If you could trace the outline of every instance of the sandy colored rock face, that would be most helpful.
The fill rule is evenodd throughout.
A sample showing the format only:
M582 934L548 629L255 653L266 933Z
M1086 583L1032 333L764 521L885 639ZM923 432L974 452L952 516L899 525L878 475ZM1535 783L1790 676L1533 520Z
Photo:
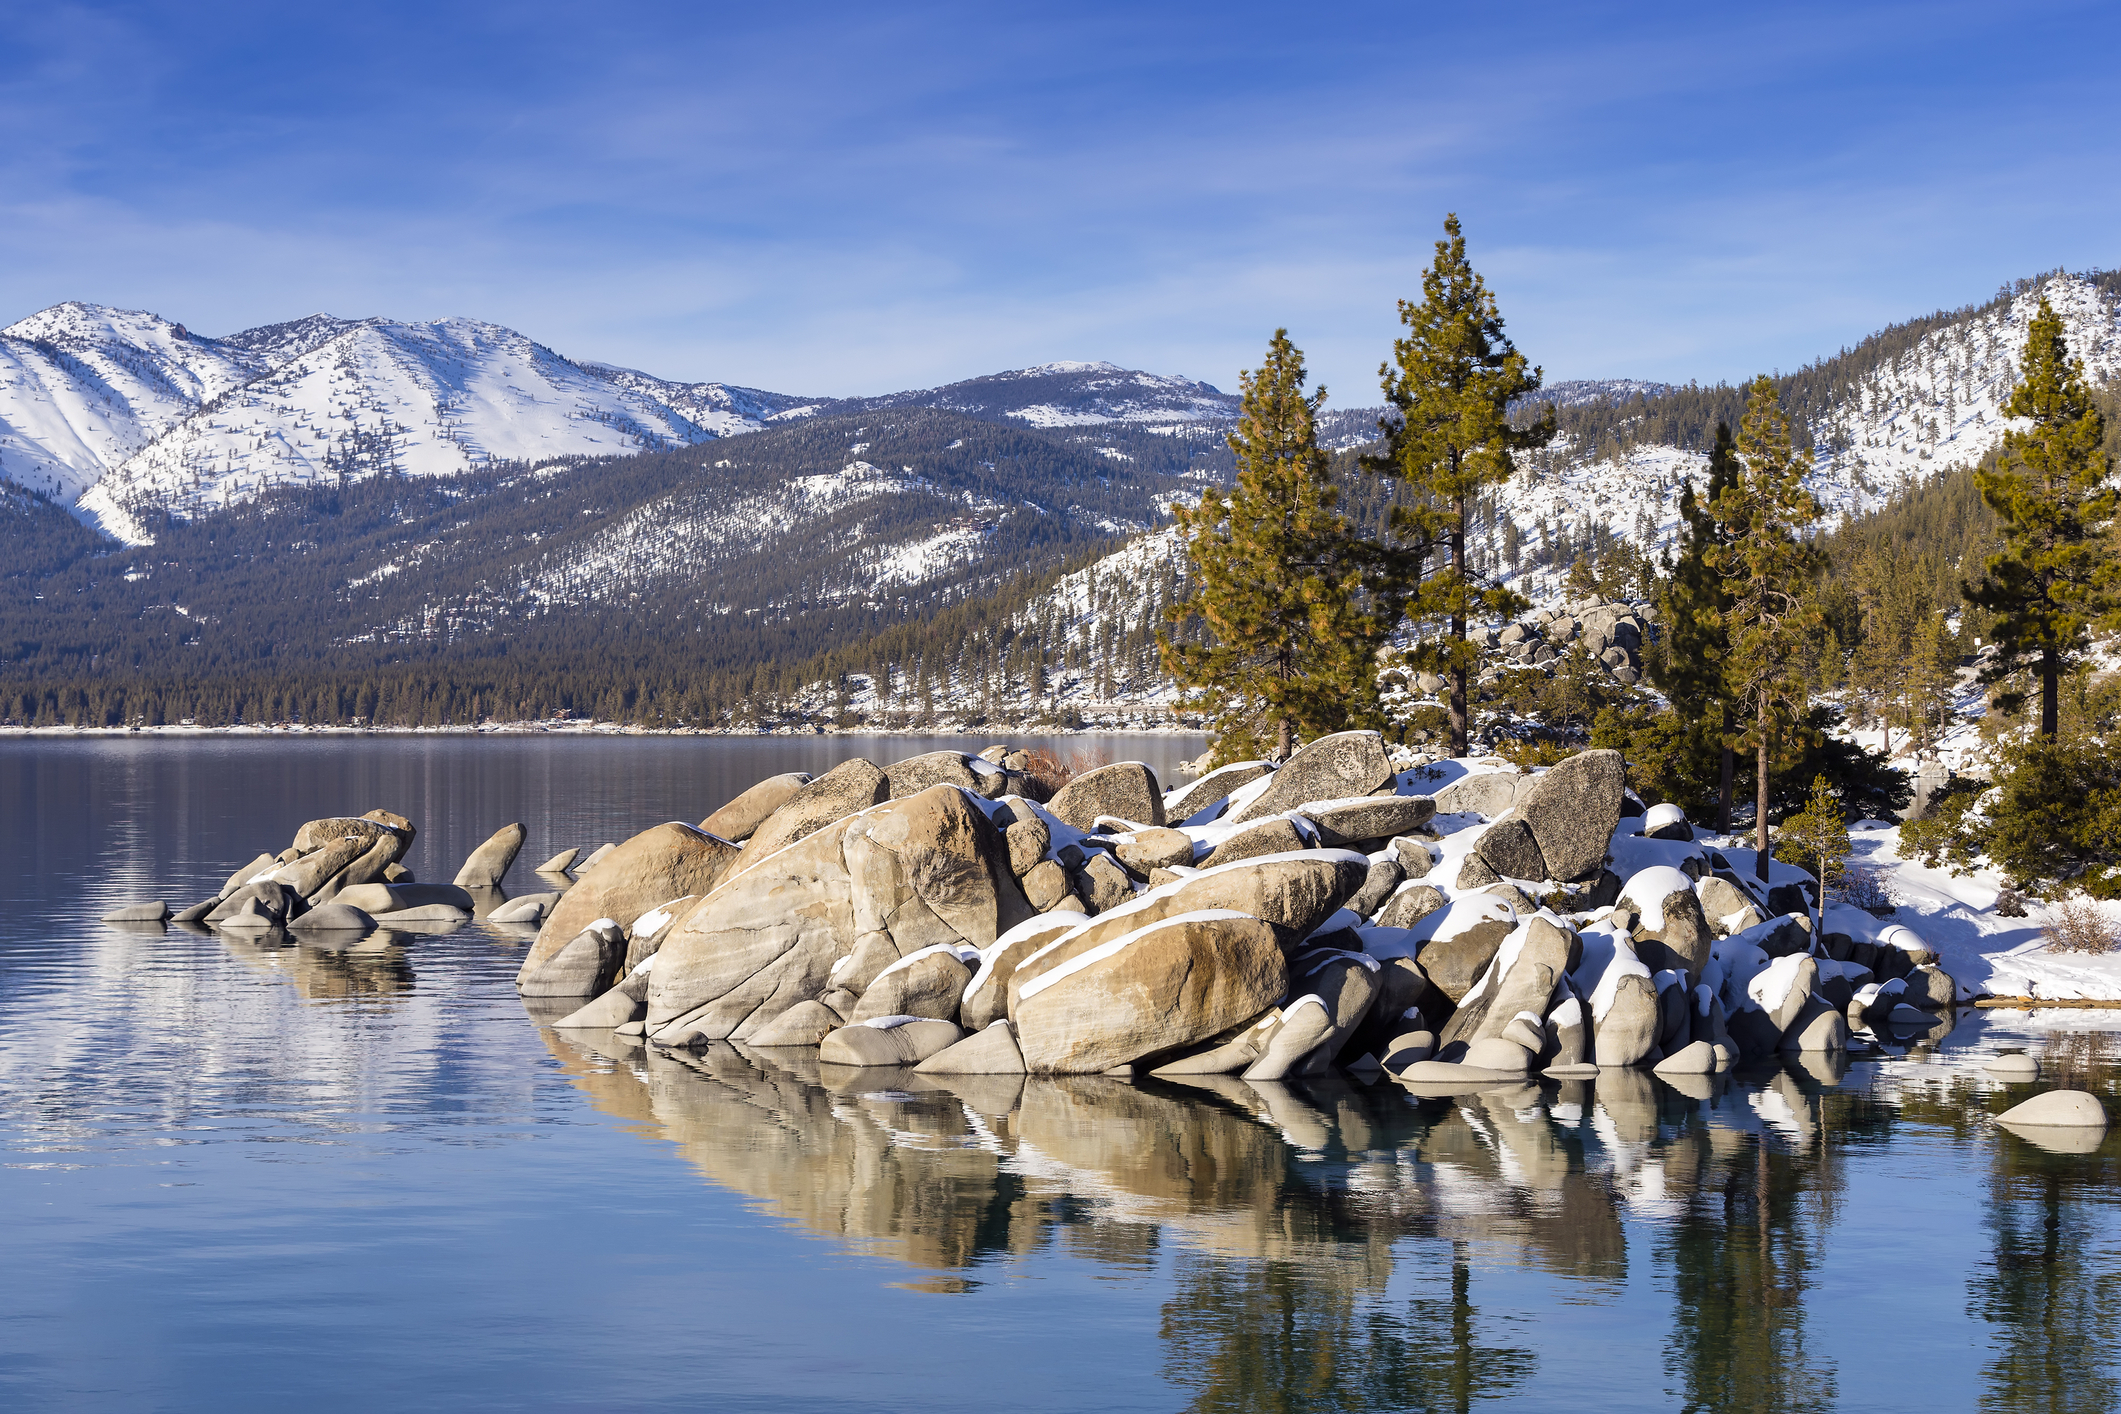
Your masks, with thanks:
M1349 909L1366 918L1373 917L1406 877L1405 869L1392 859L1379 858L1372 861L1362 889L1346 904Z
M1005 1021L979 1030L923 1061L916 1067L917 1073L951 1075L978 1074L1023 1074L1026 1067L1012 1028Z
M1556 985L1569 968L1575 948L1572 936L1542 917L1534 917L1521 925L1521 937L1506 970L1490 964L1476 984L1461 998L1458 1009L1439 1037L1439 1057L1450 1061L1459 1058L1451 1048L1502 1034L1505 1027L1522 1012L1543 1018L1549 1010Z
M1084 899L1092 913L1102 913L1122 905L1135 896L1127 872L1107 853L1100 851L1092 854L1073 878L1074 892Z
M1461 1003L1494 957L1514 925L1501 919L1485 919L1448 938L1433 941L1421 949L1419 959L1431 985L1450 998L1454 1005Z
M985 977L976 979L979 987L967 991L961 1002L960 1021L967 1029L976 1032L983 1031L995 1021L1006 1017L1009 1000L1009 982L1020 963L1086 920L1079 916L1070 916L1019 931L1020 935L987 961Z
M1380 926L1399 928L1411 927L1416 921L1446 906L1446 900L1441 890L1423 883L1412 888L1399 889L1390 897L1375 919Z
M358 835L350 835L328 841L311 853L278 869L274 876L306 898L317 895L327 883L367 853L373 842Z
M1277 814L1314 802L1370 795L1395 779L1380 735L1359 730L1322 737L1296 752L1274 775L1272 784L1255 800L1232 818L1235 823Z
M1037 1072L1094 1073L1205 1039L1270 1007L1286 986L1286 967L1274 929L1254 918L1191 915L1156 923L1124 937L1105 955L1082 954L1068 972L1050 971L1019 1002L1014 1019L1027 1068Z
M773 854L834 822L889 799L889 782L883 770L863 758L851 758L797 789L780 808L758 825L734 871L746 872Z
M702 1038L744 1040L793 1005L843 983L865 985L892 962L938 943L985 948L1032 913L1009 873L1000 833L961 789L937 785L908 800L888 802L820 831L731 878L704 899L661 946L653 974L647 1019L651 1027L695 1028Z
M820 1044L819 1059L822 1064L862 1067L914 1065L948 1049L962 1039L963 1031L951 1022L934 1020L916 1020L888 1028L853 1025L828 1034Z
M473 851L459 871L454 881L459 887L482 888L498 887L520 851L527 837L527 829L522 823L515 823L503 827Z
M403 857L415 834L409 822L398 816L391 816L387 821L364 817L328 817L307 822L296 833L292 846L303 854L342 838L353 837L362 840L364 849L378 839L388 836L398 842L398 848L393 860Z
M704 832L735 843L749 839L763 821L784 805L813 778L806 772L791 772L765 778L755 783L701 821L699 828Z
M1111 816L1145 826L1162 826L1166 824L1162 795L1153 771L1139 762L1121 762L1100 767L1074 778L1055 793L1047 808L1055 816L1078 829L1091 830L1098 816Z
M948 950L934 950L882 974L863 991L848 1021L856 1024L882 1017L905 1015L955 1021L958 1017L961 999L972 974L964 962Z
M1212 868L1270 855L1287 853L1308 848L1308 843L1292 822L1278 818L1243 830L1224 839L1201 863L1203 868Z
M575 885L564 893L547 916L518 973L519 985L591 922L609 917L622 927L629 927L644 913L662 903L689 894L709 894L738 852L734 847L683 823L667 822L633 836L580 875Z
M1997 1116L1998 1124L2036 1128L2046 1127L2069 1128L2104 1128L2109 1120L2098 1098L2088 1092L2069 1090L2054 1090L2033 1097Z
M1513 807L1517 783L1522 778L1512 772L1493 772L1463 777L1440 790L1433 796L1437 812L1449 814L1476 813L1491 819L1508 811Z
M889 799L907 798L937 784L956 786L984 794L979 788L982 780L967 763L965 754L952 751L936 751L894 762L884 768L889 788Z
M1651 979L1635 975L1622 976L1615 985L1613 1000L1605 1015L1595 1022L1593 1047L1595 1063L1602 1068L1633 1066L1646 1057L1655 1043L1661 1019L1658 1003Z
M1434 799L1422 796L1386 796L1339 805L1326 810L1304 812L1318 828L1321 842L1329 846L1338 846L1401 835L1426 825L1437 814Z
M1271 773L1271 767L1264 761L1236 763L1203 777L1174 796L1167 807L1168 819L1181 822L1227 797L1230 793Z
M1177 865L1191 865L1193 861L1193 843L1190 837L1177 829L1151 828L1119 842L1115 850L1118 859L1135 877L1146 878L1152 870Z

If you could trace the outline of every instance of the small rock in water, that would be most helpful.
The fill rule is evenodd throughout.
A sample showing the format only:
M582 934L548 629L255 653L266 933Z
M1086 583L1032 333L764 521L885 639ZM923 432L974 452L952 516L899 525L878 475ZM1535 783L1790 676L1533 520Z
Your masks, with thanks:
M2099 1100L2087 1092L2071 1090L2054 1090L2033 1097L1997 1116L1998 1124L2034 1128L2105 1128L2107 1116Z
M571 867L581 852L575 848L569 848L561 851L543 864L539 866L536 872L543 874L552 874L563 873Z
M295 931L344 931L365 932L375 926L375 919L365 911L335 900L311 910L295 920L291 926Z
M107 923L144 922L163 922L169 918L170 912L165 902L155 901L124 906L103 915L101 921Z
M457 886L466 888L497 887L513 863L527 836L527 829L521 822L503 827L471 853L453 881Z
M2038 1079L2040 1068L2036 1058L2020 1053L2013 1053L1998 1056L1987 1062L1984 1068L1993 1074L2018 1080Z

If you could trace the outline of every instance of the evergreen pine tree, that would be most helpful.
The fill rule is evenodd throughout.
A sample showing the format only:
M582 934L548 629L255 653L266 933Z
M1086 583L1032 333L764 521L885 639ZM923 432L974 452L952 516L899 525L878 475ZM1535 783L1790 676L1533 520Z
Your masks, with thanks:
M1260 370L1242 374L1243 408L1238 427L1227 439L1239 467L1236 485L1226 496L1209 491L1197 506L1174 511L1195 568L1193 597L1165 609L1166 620L1175 628L1198 616L1207 641L1183 641L1174 634L1157 634L1163 666L1192 695L1184 708L1210 717L1218 762L1263 754L1286 760L1298 738L1344 729L1375 713L1375 654L1390 621L1365 605L1366 566L1374 561L1339 511L1328 455L1317 446L1315 420L1326 390L1304 393L1305 370L1302 353L1277 329Z
M1844 805L1825 775L1815 775L1805 809L1786 820L1782 833L1786 859L1811 871L1819 881L1821 910L1828 896L1840 893L1847 883L1846 867L1851 848Z
M1511 401L1541 388L1542 370L1531 368L1505 334L1495 299L1469 261L1456 214L1449 216L1430 271L1424 275L1422 303L1400 301L1399 314L1409 333L1394 343L1394 360L1379 369L1385 395L1398 418L1387 420L1387 450L1362 461L1363 468L1401 478L1413 491L1412 504L1395 506L1390 518L1400 573L1407 582L1421 576L1406 604L1409 617L1434 629L1408 655L1408 666L1448 678L1450 751L1461 756L1469 749L1468 679L1479 653L1468 637L1469 619L1476 614L1500 617L1522 612L1530 602L1478 575L1467 558L1471 510L1482 489L1507 483L1515 472L1514 452L1544 446L1554 435L1553 410L1529 427L1513 428L1506 417Z
M1726 695L1721 663L1728 641L1721 614L1730 606L1721 575L1708 564L1711 550L1731 543L1731 531L1714 513L1719 500L1738 478L1739 466L1736 448L1728 424L1719 421L1708 465L1709 477L1704 496L1697 497L1691 484L1684 486L1679 500L1685 538L1679 557L1661 588L1659 612L1665 641L1649 663L1651 679L1689 726L1688 736L1698 750L1718 756L1720 765L1717 830L1727 833L1731 827L1734 763L1735 703Z
M2111 544L2101 524L2114 515L2117 493L2106 482L2111 460L2102 448L2104 421L2085 384L2082 364L2069 356L2061 322L2044 296L2030 328L2022 364L2023 375L2003 409L2006 417L2029 420L2030 428L2006 431L1997 468L1975 472L1980 494L2001 521L2005 548L1986 562L1982 583L1962 587L1968 601L1997 615L1991 631L2000 651L1982 675L1992 685L2020 670L2029 657L2040 684L2040 734L2050 738L2057 734L2060 678L2088 648L2087 625L2109 604L2103 589L2113 569ZM2010 712L2022 705L2025 694L2013 691L1998 695L1997 704Z
M1729 541L1709 549L1706 562L1721 580L1725 606L1714 616L1727 644L1721 656L1725 693L1739 705L1739 719L1750 718L1732 744L1755 752L1757 875L1767 881L1770 873L1769 811L1771 751L1786 738L1803 730L1807 690L1804 671L1810 640L1821 617L1809 591L1819 563L1818 551L1800 533L1820 516L1819 504L1802 482L1812 463L1808 454L1796 449L1772 379L1762 374L1752 383L1736 446L1743 470L1712 506L1713 515L1730 529Z

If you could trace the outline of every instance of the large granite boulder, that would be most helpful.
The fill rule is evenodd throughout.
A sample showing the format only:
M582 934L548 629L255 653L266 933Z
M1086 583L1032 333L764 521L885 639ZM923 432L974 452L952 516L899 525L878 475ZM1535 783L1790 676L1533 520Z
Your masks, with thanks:
M469 892L454 885L407 883L373 883L341 889L333 900L378 916L438 906L472 912L477 903ZM584 926L591 919L583 919Z
M609 918L621 929L630 928L640 916L660 904L689 894L703 896L711 892L740 852L734 846L680 822L666 822L631 837L584 871L552 908L519 969L517 981L521 988L552 958L595 920ZM373 914L379 910L354 900Z
M1278 814L1318 801L1338 801L1380 792L1396 779L1380 735L1372 731L1352 731L1322 737L1299 750L1275 773L1269 787L1233 817L1233 823Z
M1545 860L1526 821L1511 814L1498 820L1481 832L1473 852L1500 879L1518 879L1537 882L1553 877L1551 869Z
M916 1067L917 1073L927 1075L999 1075L1024 1074L1026 1066L1012 1027L1005 1021L998 1021L979 1030L923 1061Z
M791 800L796 792L811 781L811 775L803 772L792 772L761 779L700 822L701 832L735 843L748 840L763 822ZM548 861L547 870L554 866Z
M1406 871L1394 858L1380 856L1372 859L1362 888L1346 905L1351 911L1364 918L1373 917L1406 878Z
M979 954L961 945L938 944L913 952L889 966L864 988L849 1020L853 1025L883 1017L908 1015L954 1021L958 1019L961 1000L974 972L965 960L968 955L976 962Z
M1495 771L1465 776L1436 792L1433 798L1437 812L1448 814L1475 813L1491 820L1513 809L1520 776L1513 771Z
M292 847L299 853L308 853L334 841L350 837L361 840L363 849L386 836L394 842L396 853L392 862L401 859L418 832L402 817L378 811L359 817L327 817L307 822L296 831Z
M981 1032L1006 1016L1009 998L1008 984L1019 964L1089 920L1083 913L1047 913L1015 926L981 953L980 965L962 994L960 1022L970 1031Z
M1193 864L1193 840L1182 831L1169 828L1152 828L1119 838L1113 850L1120 863L1136 878L1146 879L1153 870Z
M1604 863L1613 831L1617 828L1625 794L1625 762L1618 751L1591 750L1566 759L1539 776L1528 796L1517 805L1517 813L1526 821L1553 878L1571 883L1595 878Z
M1092 830L1100 816L1110 816L1141 826L1164 826L1167 819L1161 793L1154 772L1140 762L1121 762L1102 766L1075 777L1054 794L1046 807L1051 814L1079 830Z
M1430 985L1457 1006L1468 995L1518 925L1512 908L1491 896L1474 896L1453 901L1444 917L1434 925L1418 956Z
M1238 831L1222 839L1201 862L1203 868L1214 868L1272 855L1279 855L1306 849L1309 843L1291 821L1277 818L1265 821Z
M790 1007L840 986L858 995L881 973L904 957L941 944L983 949L1033 915L1008 870L1002 834L962 789L937 785L907 800L883 803L815 833L721 883L676 927L657 954L646 1021L663 1044L745 1039Z
M1182 822L1227 798L1233 792L1271 773L1274 768L1266 761L1245 761L1220 767L1180 790L1166 794L1166 819Z
M1291 998L1280 1008L1285 1021L1281 1036L1293 1039L1287 1046L1279 1038L1243 1073L1248 1080L1276 1080L1296 1075L1327 1073L1344 1047L1362 1026L1382 991L1382 963L1363 954L1332 949L1313 949L1290 962L1288 988ZM1299 1008L1315 1007L1327 1023L1318 1037L1300 1048L1292 1042L1300 1029L1291 1025Z
M1397 888L1374 917L1379 926L1391 928L1409 928L1423 918L1447 906L1448 901L1440 889L1428 884L1415 884Z
M1544 916L1532 916L1513 928L1474 984L1460 998L1455 1013L1438 1038L1437 1060L1452 1061L1464 1060L1464 1049L1477 1040L1500 1035L1510 1022L1522 1013L1544 1020L1553 1005L1555 992L1581 951L1575 936Z
M936 785L948 785L971 790L984 796L986 792L981 789L982 776L975 773L969 762L975 758L953 751L935 751L895 762L884 768L891 799L907 798ZM981 765L992 770L988 762Z
M822 1064L863 1067L915 1065L956 1045L965 1033L952 1022L912 1017L886 1017L838 1029L826 1036L820 1044L819 1059Z
M1430 797L1394 795L1346 801L1320 809L1302 812L1316 825L1320 842L1329 846L1343 846L1402 835L1425 826L1436 814L1436 804Z
M383 841L371 841L355 833L326 842L293 862L279 867L269 876L286 884L305 899L319 896L329 884L369 851L372 845L381 845Z
M1163 919L1073 957L1064 965L1044 971L1021 990L1012 1018L1026 1065L1033 1072L1097 1073L1190 1045L1260 1013L1281 995L1288 979L1281 943L1274 928L1258 919L1219 909Z
M594 997L608 990L616 983L627 946L622 931L608 920L600 918L556 948L538 969L518 979L518 988L525 996Z
M498 887L520 851L527 837L527 828L521 823L514 823L503 827L473 851L455 877L455 884L466 889Z
M805 838L832 823L866 809L889 798L889 783L885 771L859 756L843 762L797 789L784 804L759 825L731 871L732 875L750 871L774 853Z

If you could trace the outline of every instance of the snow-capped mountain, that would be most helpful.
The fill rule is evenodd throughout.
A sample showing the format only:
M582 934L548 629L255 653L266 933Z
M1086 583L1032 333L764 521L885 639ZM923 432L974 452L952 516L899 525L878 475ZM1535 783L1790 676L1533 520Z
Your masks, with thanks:
M1238 401L1207 384L1095 363L1050 363L935 388L860 399L798 397L716 382L674 383L636 370L568 359L516 331L467 318L415 323L318 315L211 339L152 313L69 302L0 329L0 478L74 506L83 518L123 541L142 543L149 511L193 517L247 500L270 488L355 479L387 470L402 475L449 475L510 461L552 461L685 446L812 417L903 407L938 408L1045 429L1120 423L1162 431L1233 418Z
M1861 347L1815 366L1829 386L1803 419L1813 442L1814 470L1807 483L1825 508L1827 525L1871 512L1950 469L1974 465L1997 447L2008 425L2000 410L2013 387L2030 323L2044 294L2064 323L2068 347L2094 386L2121 378L2121 292L2080 276L2054 275L1976 309L1927 322L1930 327L1898 349ZM1534 551L1553 537L1581 547L1601 533L1632 541L1650 553L1675 542L1679 529L1678 502L1685 485L1706 485L1707 451L1646 438L1622 450L1563 437L1499 494L1486 554L1501 576L1542 602L1559 594L1563 564L1542 563ZM1520 569L1507 564L1505 520L1514 521L1524 551ZM1628 390L1610 401L1619 406L1636 394ZM1659 393L1646 392L1652 412Z
M1108 362L1067 362L1063 361L989 375L941 387L839 401L818 411L861 411L924 405L992 419L1007 418L1041 429L1124 423L1158 426L1234 420L1241 400L1200 381L1121 368Z
M69 302L0 329L0 477L77 506L86 519L123 540L144 539L138 515L149 507L189 516L244 500L264 489L375 473L451 474L502 461L587 456L687 445L764 426L776 413L815 401L715 383L673 383L631 370L573 362L517 332L468 318L416 323L319 315L214 339L152 314Z

